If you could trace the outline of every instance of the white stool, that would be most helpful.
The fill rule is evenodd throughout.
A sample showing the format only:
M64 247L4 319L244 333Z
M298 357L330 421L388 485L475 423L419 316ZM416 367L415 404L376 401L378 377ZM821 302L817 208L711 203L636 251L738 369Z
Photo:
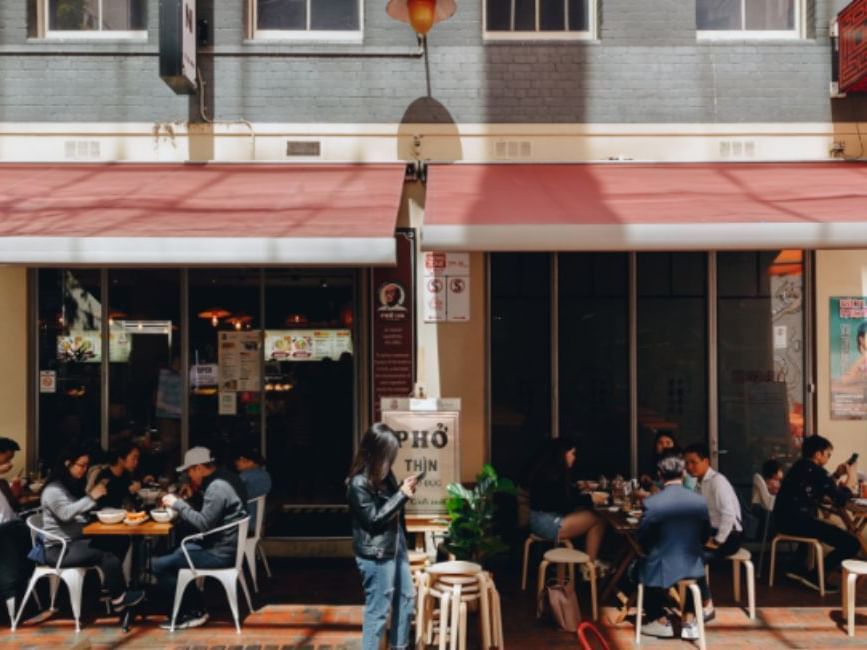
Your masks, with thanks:
M817 538L796 536L783 534L777 534L772 541L769 577L769 586L773 586L774 582L776 552L777 544L781 541L787 541L799 543L804 543L812 546L814 553L814 561L817 568L819 581L820 595L824 597L825 593L824 568L824 555L821 542Z
M598 615L597 608L597 592L595 564L586 553L572 548L554 548L545 553L539 567L537 582L537 600L540 598L545 586L545 575L549 564L568 564L571 580L574 587L574 564L580 564L586 565L590 576L591 590L592 619L596 621Z
M748 615L750 620L755 619L755 573L754 566L751 560L751 553L746 549L740 548L737 552L727 557L733 564L733 594L735 602L740 602L741 596L741 589L740 566L743 565L746 573L748 605Z
M703 616L703 607L700 589L695 580L683 580L678 582L678 589L682 590L688 587L692 595L696 622L698 627L699 635L699 646L700 650L706 650L706 644L704 623ZM639 582L637 595L636 624L635 643L640 646L641 640L641 636L644 590L644 584ZM682 614L681 618L683 619L683 608L685 608L685 597L682 604Z
M842 579L841 583L842 605L842 611L843 615L847 620L847 628L848 636L854 636L855 630L854 620L855 618L855 601L857 582L858 577L867 575L867 562L849 559L842 562Z
M522 576L521 587L522 591L526 590L529 556L532 545L536 543L552 543L551 541L537 535L530 533L524 543L523 551L522 570ZM573 544L568 538L559 542L559 544L568 548L573 548Z

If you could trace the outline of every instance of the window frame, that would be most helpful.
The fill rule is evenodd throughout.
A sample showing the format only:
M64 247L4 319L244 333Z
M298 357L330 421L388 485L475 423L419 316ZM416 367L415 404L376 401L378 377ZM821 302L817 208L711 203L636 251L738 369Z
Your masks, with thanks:
M806 0L793 0L794 8L794 28L790 30L747 30L745 25L746 17L746 0L740 0L742 15L741 23L743 27L739 30L715 30L699 29L696 24L697 40L704 41L785 40L806 40Z
M279 42L322 42L359 44L363 42L364 32L364 0L354 0L358 9L359 30L315 30L310 28L312 0L306 0L307 13L306 11L307 28L303 30L265 29L258 29L258 8L259 0L248 0L247 7L247 18L248 24L247 37L249 41L270 43Z
M41 0L38 4L37 20L40 34L44 39L95 41L127 40L130 41L147 41L148 35L147 29L141 30L105 30L101 28L102 22L103 4L106 0L98 0L99 4L98 29L92 30L68 30L50 29L50 13L49 0ZM143 0L146 12L149 6L146 0Z
M540 0L535 0L535 10L536 29L532 31L503 31L487 29L487 0L482 0L482 34L484 42L509 41L592 41L597 39L597 0L586 0L588 12L588 29L584 31L539 31L540 15ZM568 25L568 0L563 0L566 21ZM514 23L514 10L511 17Z

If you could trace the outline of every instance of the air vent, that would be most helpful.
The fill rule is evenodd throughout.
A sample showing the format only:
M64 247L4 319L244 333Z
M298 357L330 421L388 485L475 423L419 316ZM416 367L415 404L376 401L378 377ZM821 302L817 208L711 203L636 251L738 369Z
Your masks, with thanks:
M730 160L743 160L754 159L756 155L756 148L755 141L751 140L724 140L720 142L720 158Z
M64 144L65 159L77 161L96 160L100 159L101 155L101 147L99 141L93 140L67 140Z
M287 141L286 146L286 157L319 157L321 154L321 145L320 141Z
M513 160L530 159L532 155L532 147L530 141L506 140L500 140L494 142L494 155L496 159L509 160Z

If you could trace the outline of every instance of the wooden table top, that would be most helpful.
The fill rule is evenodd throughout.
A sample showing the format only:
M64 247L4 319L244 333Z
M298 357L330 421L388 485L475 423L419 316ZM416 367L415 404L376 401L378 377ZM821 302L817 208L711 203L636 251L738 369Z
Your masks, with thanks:
M449 523L447 515L432 516L407 515L405 518L406 527L408 532L425 532L423 531L443 532L448 530Z
M634 523L627 521L629 514L619 509L612 511L604 507L595 509L596 513L607 522L608 526L620 534L633 534L637 532L639 527L638 522Z
M143 523L135 526L126 525L122 522L117 524L105 524L98 521L91 523L84 527L83 532L85 536L113 535L136 536L168 536L173 527L173 523L159 523L152 520L148 520Z

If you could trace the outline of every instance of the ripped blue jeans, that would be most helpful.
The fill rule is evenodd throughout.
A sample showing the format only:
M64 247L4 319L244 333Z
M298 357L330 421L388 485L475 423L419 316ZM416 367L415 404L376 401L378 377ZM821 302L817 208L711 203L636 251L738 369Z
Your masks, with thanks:
M362 650L378 650L390 612L392 616L389 634L389 645L392 650L404 650L409 648L410 626L414 610L415 596L404 536L401 531L398 543L398 551L394 558L375 560L356 557L365 594Z

